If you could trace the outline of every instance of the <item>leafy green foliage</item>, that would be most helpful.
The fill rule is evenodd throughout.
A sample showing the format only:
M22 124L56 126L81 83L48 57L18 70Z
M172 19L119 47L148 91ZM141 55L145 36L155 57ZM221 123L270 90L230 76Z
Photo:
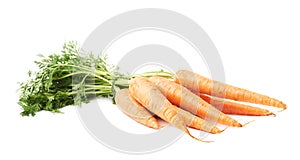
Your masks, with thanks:
M149 77L155 75L172 78L172 73L162 71L148 72L141 74L129 76L118 73L116 67L106 63L107 57L103 56L95 57L91 53L84 56L79 54L81 51L76 42L72 41L64 44L60 54L53 54L47 57L40 55L41 60L35 62L39 69L38 72L28 71L29 81L20 84L20 96L18 104L23 108L21 115L24 116L33 116L38 112L43 110L55 113L61 113L60 109L70 105L80 105L83 103L88 103L91 99L99 96L104 97L113 97L115 92L121 88L127 88L130 79L139 76Z

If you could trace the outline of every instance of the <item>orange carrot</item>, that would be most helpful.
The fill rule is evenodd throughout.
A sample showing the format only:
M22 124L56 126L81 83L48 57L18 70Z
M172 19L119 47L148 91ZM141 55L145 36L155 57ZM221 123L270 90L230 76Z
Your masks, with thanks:
M201 141L203 141L191 135L189 131L186 126L185 122L182 117L178 114L179 112L178 107L175 106L170 103L159 90L157 87L145 78L139 77L132 79L129 86L129 88L130 94L140 103L144 106L150 111L158 116L162 119L179 129L183 131L193 138Z
M267 105L276 107L286 109L286 104L276 99L268 97L268 96L257 93L233 86L229 85L216 81L210 79L202 76L193 72L185 70L181 70L176 73L175 81L188 88L191 90L198 92L223 98L225 95L225 98L234 100L259 104Z
M145 109L142 105L137 102L130 96L129 91L128 89L122 89L117 92L115 96L115 100L117 105L121 111L134 120L144 125L155 129L159 129L160 128L158 123L157 121L150 112Z
M213 125L207 121L203 120L203 119L192 114L191 113L177 107L177 108L179 111L179 113L178 113L184 120L186 125L192 128L204 131L210 133L215 134L223 132L219 128L214 125Z
M216 122L231 126L241 127L242 125L235 120L223 113L218 110L212 106L196 95L186 88L176 83L165 78L159 77L152 77L151 76L150 81L156 85L160 90L167 98L170 102L176 105L181 107L186 110L204 119L207 119Z
M240 115L257 116L262 116L275 115L275 114L265 109L260 108L242 104L234 102L229 101L224 99L224 100L220 98L212 97L209 96L204 94L200 94L200 97L208 103L209 103L221 111L226 114Z
M148 127L156 129L160 128L156 119L152 116L150 112L148 111L138 102L131 96L130 97L129 90L127 89L122 89L116 93L115 99L117 104L121 110L122 111L128 116L134 120ZM186 125L190 127L214 134L223 132L220 129L206 121L190 113L179 108L177 109L179 110L178 114L181 115L184 120Z

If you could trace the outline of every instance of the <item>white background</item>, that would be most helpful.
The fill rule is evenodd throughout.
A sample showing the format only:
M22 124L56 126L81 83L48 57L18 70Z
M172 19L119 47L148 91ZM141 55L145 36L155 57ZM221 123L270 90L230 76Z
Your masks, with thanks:
M300 81L298 69L300 68L298 55L300 51L300 4L295 1L250 1L246 2L234 1L191 1L177 2L173 0L159 1L154 0L146 2L128 0L124 1L116 1L112 0L105 2L79 1L52 1L47 3L39 1L12 1L6 2L0 1L0 11L1 77L0 148L1 152L0 159L100 159L106 157L112 159L122 158L131 159L172 159L176 158L195 159L205 158L214 159L231 159L276 158L281 159L289 157L298 158L299 133L299 97ZM129 155L111 150L94 140L82 126L74 107L68 107L63 110L66 114L58 115L43 112L34 117L22 117L18 114L21 110L17 104L18 96L15 91L18 87L17 82L25 80L27 71L34 68L33 61L38 53L49 54L59 50L65 41L70 40L84 41L93 29L106 20L120 13L134 9L144 8L148 7L169 9L183 14L197 22L208 34L216 46L222 58L226 76L226 82L235 85L275 97L287 103L288 107L286 111L279 113L277 117L253 117L256 121L243 128L230 128L220 135L207 138L216 142L209 144L198 142L185 135L171 146L161 151L146 155ZM237 117L242 122L243 118Z

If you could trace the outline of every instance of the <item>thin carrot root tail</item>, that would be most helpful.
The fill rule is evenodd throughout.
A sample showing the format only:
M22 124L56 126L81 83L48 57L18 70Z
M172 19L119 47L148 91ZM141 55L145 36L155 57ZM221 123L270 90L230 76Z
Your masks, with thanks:
M272 112L271 111L268 115L267 113L267 116L274 117L276 117L276 114Z
M277 113L282 112L283 111L287 109L288 108L284 108L275 112ZM274 113L273 112L274 116L275 118L276 116L276 114Z
M252 120L250 121L245 123L241 126L243 127L255 121L256 120Z
M213 141L206 141L196 137L192 135L191 134L187 129L185 132L187 134L194 139L201 142L208 143L215 142Z
M230 126L226 126L225 128L220 131L220 133L221 133L228 129L229 127Z
M166 127L168 125L159 125L159 126L158 130Z

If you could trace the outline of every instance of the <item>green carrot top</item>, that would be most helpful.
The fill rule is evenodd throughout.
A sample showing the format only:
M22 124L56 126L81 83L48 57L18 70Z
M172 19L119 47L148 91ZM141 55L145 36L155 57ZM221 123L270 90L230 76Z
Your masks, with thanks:
M28 71L29 79L27 82L20 83L20 88L18 91L20 95L18 104L22 107L23 111L21 113L22 116L33 116L38 112L43 110L57 113L61 113L60 109L70 105L80 105L83 103L88 103L92 98L99 97L114 97L115 91L121 88L127 88L129 84L130 79L140 76L144 77L159 76L170 78L174 75L173 74L162 70L133 75L126 75L119 73L117 67L107 63L107 56L103 55L96 57L91 53L87 54L80 54L82 51L77 43L73 41L64 44L60 54L52 54L47 57L40 55L41 61L35 61L38 67L38 72Z

